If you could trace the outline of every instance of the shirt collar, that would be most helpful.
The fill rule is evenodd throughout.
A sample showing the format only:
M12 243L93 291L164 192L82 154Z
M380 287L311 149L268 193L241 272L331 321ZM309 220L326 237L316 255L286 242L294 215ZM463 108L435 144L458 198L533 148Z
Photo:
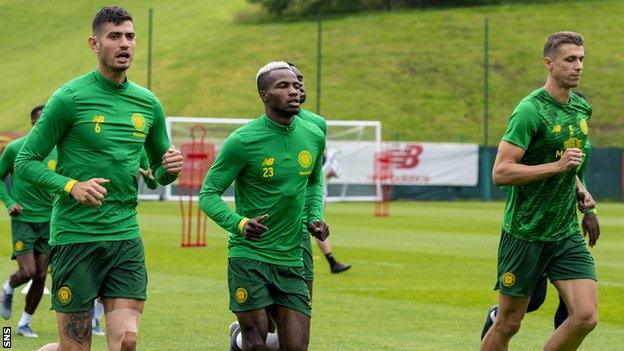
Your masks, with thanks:
M128 85L128 81L127 76L125 79L123 83L119 83L110 81L104 77L101 73L97 67L93 72L94 75L96 79L102 87L108 90L113 91L121 91L125 89Z
M291 124L289 125L284 125L277 122L276 122L269 117L265 114L263 114L261 118L262 118L266 126L270 127L269 128L278 132L286 134L292 132L296 127L298 123L298 116L295 115Z

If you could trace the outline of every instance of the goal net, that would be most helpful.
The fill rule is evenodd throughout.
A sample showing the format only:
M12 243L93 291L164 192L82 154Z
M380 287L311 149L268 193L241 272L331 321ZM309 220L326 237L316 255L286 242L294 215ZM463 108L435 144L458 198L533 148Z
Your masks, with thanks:
M376 153L380 152L382 148L381 135L381 121L361 121L327 120L328 131L326 153L339 168L338 176L326 181L328 201L371 201L379 199L381 195L379 186L374 181L373 174ZM250 119L225 118L184 117L167 117L166 122L168 132L172 142L179 149L193 142L191 131L193 127L198 126L206 131L203 142L214 146L215 153L218 153L223 142L229 135L233 131L252 120ZM174 200L179 197L177 181L161 190L151 191L144 186L140 186L140 199L157 199ZM223 196L226 201L231 201L233 197L233 187L229 188ZM200 189L194 189L192 194L197 197ZM185 189L184 194L188 195Z

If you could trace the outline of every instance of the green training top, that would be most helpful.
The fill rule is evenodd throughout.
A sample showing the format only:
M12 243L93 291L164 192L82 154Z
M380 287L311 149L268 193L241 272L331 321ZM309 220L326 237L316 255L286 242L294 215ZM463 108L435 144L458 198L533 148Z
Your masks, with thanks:
M327 132L327 125L325 119L321 116L310 111L305 109L301 109L297 116L303 120L311 123L317 126L326 138ZM302 222L304 227L302 228L303 234L303 239L302 243L308 247L310 246L310 241L307 236L308 234L306 212L308 212L304 210L304 214ZM320 196L323 196L323 189L321 186L320 191L317 185L310 185L306 190L306 192L310 192L319 191L321 192ZM324 174L323 179L324 181Z
M585 156L583 158L582 162L579 166L578 168L577 175L580 180L587 191L587 187L586 183L587 163L588 165L591 149L591 144L589 140L590 139L587 139L583 148L583 152Z
M327 134L327 124L325 119L321 116L317 114L306 109L301 108L297 116L301 118L303 120L312 123L318 127L325 137Z
M562 104L550 96L543 87L534 91L521 101L512 113L507 130L502 139L520 147L526 151L520 163L527 165L537 165L553 162L559 159L567 147L583 149L589 132L588 121L591 117L592 109L588 101L573 93L571 95L568 104ZM522 240L547 242L561 240L580 231L576 213L576 179L577 169L569 171L527 184L509 187L504 216L503 229L513 236Z
M97 69L65 84L54 93L46 104L40 119L31 131L16 159L15 172L21 177L35 184L48 187L61 196L56 197L52 210L50 244L55 245L74 243L130 239L139 237L139 228L136 216L137 190L141 149L145 146L156 180L161 184L171 183L176 177L166 172L162 165L162 156L170 145L166 130L164 114L161 104L151 91L127 80L123 83L109 82ZM95 177L109 179L110 183L103 185L108 190L101 207L92 208L82 204L66 195L75 181L86 181ZM40 161L46 157L56 144L58 155L57 173L50 172Z
M31 223L40 223L49 222L52 208L52 192L33 185L24 180L14 172L14 165L15 159L26 139L25 136L14 140L9 143L0 157L0 198L9 210L13 205L18 204L23 208L22 212L18 215L13 216L12 220ZM53 172L56 168L57 156L55 147L51 152L41 163ZM5 179L11 173L11 184L10 195Z
M323 220L322 178L322 156L325 145L325 138L316 126L295 116L290 126L279 125L264 114L232 133L225 141L214 163L206 176L200 195L200 206L205 213L219 225L229 232L229 257L247 258L287 266L302 266L301 245L301 223L305 206L309 222ZM264 214L269 216L263 223L268 229L258 241L247 240L241 233L246 219ZM235 214L220 197L235 179ZM312 186L320 189L309 190Z
M148 169L149 167L149 162L147 154L144 148L143 150L142 148L140 158L140 163L139 167L142 169ZM143 180L147 188L154 190L158 187L157 181L154 178L150 177L142 176Z

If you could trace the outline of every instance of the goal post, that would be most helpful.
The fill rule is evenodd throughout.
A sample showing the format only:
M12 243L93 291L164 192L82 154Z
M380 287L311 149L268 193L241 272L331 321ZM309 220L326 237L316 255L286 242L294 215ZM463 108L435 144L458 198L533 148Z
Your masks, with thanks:
M359 120L327 120L327 141L326 152L331 151L341 169L339 177L330 179L327 183L327 201L374 201L381 198L381 188L378 180L374 179L373 173L375 166L375 155L382 151L381 128L381 121ZM217 154L224 140L236 129L251 121L253 119L228 118L189 117L166 117L166 123L167 131L173 145L183 145L191 140L190 130L196 125L200 125L206 129L205 143L213 144ZM174 200L178 198L178 181L165 187L163 199L168 200ZM233 200L233 187L224 192L224 200L229 201ZM140 194L141 199L153 198L154 194L148 194L141 189ZM197 191L193 196L199 196Z

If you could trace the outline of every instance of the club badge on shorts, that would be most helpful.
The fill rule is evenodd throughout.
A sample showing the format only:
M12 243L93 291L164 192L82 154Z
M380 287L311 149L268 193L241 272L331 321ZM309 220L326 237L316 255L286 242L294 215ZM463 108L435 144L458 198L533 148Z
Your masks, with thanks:
M65 286L64 286L59 289L57 296L59 300L62 304L67 304L71 301L72 297L72 293L69 287Z
M516 278L514 274L510 272L505 272L507 273L504 273L502 278L502 282L505 287L510 287L514 285L516 280Z
M245 289L241 287L236 290L236 294L235 295L236 299L240 305L241 304L244 303L247 299L248 298L248 294L246 290Z

